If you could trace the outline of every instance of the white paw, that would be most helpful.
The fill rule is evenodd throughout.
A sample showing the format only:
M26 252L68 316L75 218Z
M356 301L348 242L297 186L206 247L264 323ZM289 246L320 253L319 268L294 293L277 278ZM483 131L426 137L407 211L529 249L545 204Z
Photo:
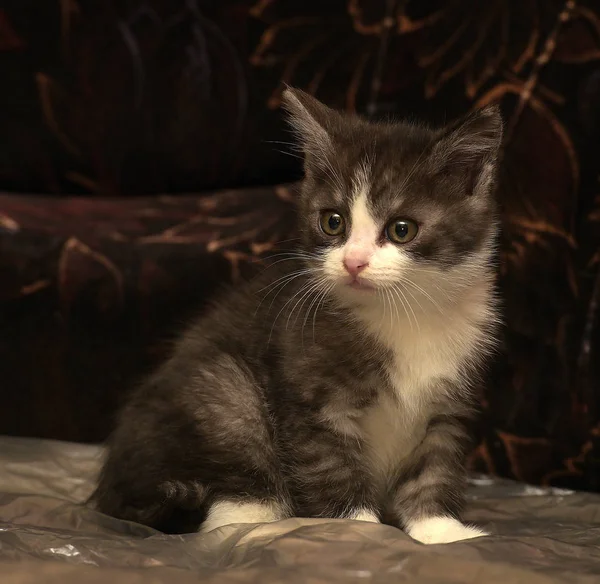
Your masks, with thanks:
M201 532L206 533L223 526L234 524L249 524L270 523L282 519L285 515L280 507L274 503L269 503L222 500L213 504L210 508L207 516L204 522L200 527Z
M442 544L476 538L488 535L487 533L475 527L468 526L453 518L449 517L431 517L411 522L407 527L407 533L414 539L425 544Z
M364 509L357 509L349 514L348 518L352 520L361 521L367 522L380 523L380 521L376 513L370 510Z

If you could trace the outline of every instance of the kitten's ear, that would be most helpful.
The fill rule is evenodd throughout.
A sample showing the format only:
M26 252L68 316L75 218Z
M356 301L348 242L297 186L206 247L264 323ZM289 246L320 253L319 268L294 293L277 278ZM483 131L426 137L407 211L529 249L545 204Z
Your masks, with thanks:
M476 195L485 195L489 193L495 177L500 146L502 141L503 125L499 107L495 105L491 105L469 114L465 117L442 131L432 151L432 158L437 169L447 175L458 175L466 181L468 193Z
M336 131L342 124L342 115L326 106L315 98L298 89L287 87L282 96L282 104L288 114L288 120L306 154L312 154L317 156L326 154L332 150L332 138Z

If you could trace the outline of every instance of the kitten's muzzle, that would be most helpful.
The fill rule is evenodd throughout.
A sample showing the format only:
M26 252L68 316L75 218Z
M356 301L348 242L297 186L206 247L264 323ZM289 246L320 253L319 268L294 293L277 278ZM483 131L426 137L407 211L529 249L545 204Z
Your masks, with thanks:
M377 288L372 283L365 279L360 277L355 277L349 276L343 280L344 285L355 290L361 291L365 291L372 292Z
M356 279L349 282L348 286L352 288L353 289L363 291L374 291L375 289L374 287L363 280Z

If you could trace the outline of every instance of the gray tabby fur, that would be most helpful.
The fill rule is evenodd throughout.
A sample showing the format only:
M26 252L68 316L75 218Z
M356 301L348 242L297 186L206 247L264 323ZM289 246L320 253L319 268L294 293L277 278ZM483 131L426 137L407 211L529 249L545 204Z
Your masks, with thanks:
M287 89L283 100L305 156L306 175L298 199L299 244L294 250L275 257L259 277L224 294L208 312L190 324L166 362L134 393L119 417L94 500L102 512L170 531L190 531L204 521L205 530L230 522L269 521L290 516L348 518L386 521L429 543L482 535L463 525L464 533L440 535L437 519L460 518L465 486L464 458L468 440L463 423L472 415L473 397L470 390L494 344L497 316L492 259L497 228L493 190L502 126L498 109L490 106L441 131L407 123L377 124L333 111L299 90ZM382 258L370 281L375 290L351 290L342 264L346 242L353 236L353 219L378 230L375 242L365 244ZM409 217L419 223L419 235L409 244L397 245L385 240L384 227L394 217ZM346 218L347 234L333 239L320 228L319 213L333 208Z

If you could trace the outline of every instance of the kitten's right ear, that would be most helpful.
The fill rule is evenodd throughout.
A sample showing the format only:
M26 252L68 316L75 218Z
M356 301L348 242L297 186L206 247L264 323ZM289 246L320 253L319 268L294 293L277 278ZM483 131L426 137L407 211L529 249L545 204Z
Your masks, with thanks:
M432 158L439 170L445 171L449 174L461 173L467 183L467 189L470 194L488 194L494 179L503 132L503 125L499 107L495 105L489 105L484 108L471 113L442 131L432 152Z
M337 128L342 125L342 115L328 107L310 95L298 89L287 87L284 91L282 97L282 104L288 115L288 120L306 154L318 157L326 154L332 150L333 146L332 140Z

